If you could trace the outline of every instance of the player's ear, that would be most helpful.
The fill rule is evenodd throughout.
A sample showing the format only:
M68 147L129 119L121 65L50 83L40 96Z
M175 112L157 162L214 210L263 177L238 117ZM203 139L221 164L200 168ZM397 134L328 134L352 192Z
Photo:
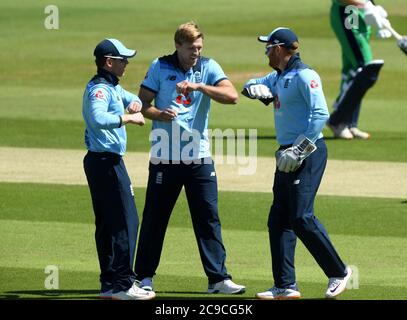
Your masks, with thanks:
M106 65L108 67L112 67L113 63L113 59L110 58L106 58L105 66Z
M181 44L177 42L175 42L175 46L176 50L179 50L181 46Z

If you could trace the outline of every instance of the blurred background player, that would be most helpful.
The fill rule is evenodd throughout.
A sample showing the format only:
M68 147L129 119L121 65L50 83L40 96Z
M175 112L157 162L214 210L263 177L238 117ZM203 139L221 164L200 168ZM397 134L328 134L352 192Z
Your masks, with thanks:
M339 95L336 100L333 106L334 110L327 123L328 127L332 130L335 138L350 139L356 138L361 139L369 139L371 135L358 129L358 122L362 99L365 94L376 82L381 68L384 62L383 60L372 60L372 51L369 43L371 35L371 26L376 27L378 38L386 38L391 37L391 33L385 28L384 20L386 20L387 12L380 6L376 6L373 1L359 0L332 0L332 4L330 12L330 17L331 25L336 36L340 43L342 51L342 76ZM350 5L355 7L348 7Z

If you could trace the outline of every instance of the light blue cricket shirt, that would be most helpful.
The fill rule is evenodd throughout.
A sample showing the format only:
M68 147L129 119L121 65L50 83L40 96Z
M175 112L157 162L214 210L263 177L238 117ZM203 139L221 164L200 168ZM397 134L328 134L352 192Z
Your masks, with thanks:
M301 133L314 142L323 137L322 130L329 117L329 113L322 87L321 79L317 73L302 62L298 54L290 58L285 70L282 72L275 71L261 78L253 79L249 80L245 85L246 88L251 84L263 84L270 88L274 97L274 115L276 135L276 139L280 145L291 145Z
M211 156L208 134L208 121L211 101L210 97L198 91L191 92L188 96L184 96L176 92L176 84L185 80L196 83L201 82L207 85L214 86L221 81L227 78L219 64L211 58L200 57L196 65L185 72L180 65L177 56L177 51L170 55L164 56L153 61L141 86L155 94L155 107L162 110L170 107L177 111L178 115L172 122L157 121L153 120L152 131L150 137L152 141L152 146L150 156L161 160L190 160L199 159Z
M98 74L89 81L84 92L82 112L86 125L85 136L85 143L88 150L95 152L111 152L121 155L125 155L127 138L125 126L121 126L120 116L124 114L125 107L131 102L135 101L141 103L140 99L135 95L123 89L118 83L118 78L112 74L104 70L98 70Z

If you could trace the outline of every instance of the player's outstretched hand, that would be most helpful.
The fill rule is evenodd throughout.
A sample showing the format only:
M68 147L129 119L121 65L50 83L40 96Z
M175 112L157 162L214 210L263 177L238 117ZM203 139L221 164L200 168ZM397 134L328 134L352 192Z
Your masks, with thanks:
M261 84L253 84L246 88L245 89L245 90L248 94L250 98L255 99L269 99L273 97L271 90L265 85Z

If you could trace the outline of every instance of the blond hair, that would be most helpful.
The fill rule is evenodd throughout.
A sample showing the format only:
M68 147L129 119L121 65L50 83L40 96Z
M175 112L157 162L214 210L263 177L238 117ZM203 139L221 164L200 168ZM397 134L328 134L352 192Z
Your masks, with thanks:
M199 29L198 25L195 22L191 21L180 25L177 29L174 36L174 41L178 44L187 43L191 43L198 39L199 38L204 38L203 34Z

